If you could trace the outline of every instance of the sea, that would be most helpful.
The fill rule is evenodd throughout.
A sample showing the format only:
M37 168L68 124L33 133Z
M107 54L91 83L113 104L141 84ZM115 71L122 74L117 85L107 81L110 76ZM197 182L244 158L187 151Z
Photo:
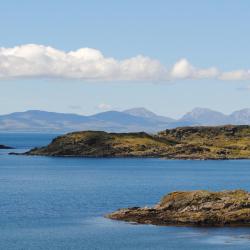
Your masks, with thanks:
M25 152L31 148L46 145L57 135L53 134L23 133L1 133L0 138L0 143L16 148L9 150L0 150L0 250L27 250L31 249L48 250L94 249L113 250L132 249L136 250L155 249L200 249L250 249L250 227L198 227L141 225L107 219L105 215L119 208L135 206L151 206L157 203L163 195L178 190L211 190L242 189L250 190L250 160L205 161L193 160L180 160L121 158L114 159L67 157L48 157L9 155L8 152Z

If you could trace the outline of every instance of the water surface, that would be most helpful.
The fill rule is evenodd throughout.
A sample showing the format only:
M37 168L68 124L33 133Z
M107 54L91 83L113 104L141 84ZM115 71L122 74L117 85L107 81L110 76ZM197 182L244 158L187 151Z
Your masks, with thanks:
M149 206L155 204L165 193L177 190L185 190L202 189L217 190L241 188L250 190L250 160L224 161L193 161L150 159L100 159L37 157L8 155L9 150L0 150L0 249L101 249L243 249L249 249L250 239L250 228L210 228L138 225L109 220L102 216L121 207L138 206ZM45 145L56 135L28 134L0 134L0 143L16 147L15 151L21 152L31 147Z

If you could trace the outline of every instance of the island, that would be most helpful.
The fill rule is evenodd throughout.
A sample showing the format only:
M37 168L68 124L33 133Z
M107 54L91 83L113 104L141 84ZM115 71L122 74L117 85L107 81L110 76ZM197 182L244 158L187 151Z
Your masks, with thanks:
M0 144L0 149L13 149L13 147L5 146L7 145Z
M217 192L212 192L199 190L197 191L193 191L173 192L163 197L160 203L155 206L150 208L146 207L142 208L136 207L121 209L106 216L107 218L142 224L165 225L205 226L250 226L250 193L244 190L240 190Z
M86 131L69 133L56 138L47 146L39 148L34 148L24 154L28 155L55 156L99 157L154 157L170 159L250 159L250 126L246 125L228 125L226 126L212 126L182 127L171 129L167 129L156 134L148 134L144 132L130 133L111 133L100 131Z

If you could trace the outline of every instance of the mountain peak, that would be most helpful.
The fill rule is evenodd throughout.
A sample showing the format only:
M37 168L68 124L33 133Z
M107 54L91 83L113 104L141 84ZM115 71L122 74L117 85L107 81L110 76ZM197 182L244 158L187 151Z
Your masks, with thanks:
M123 111L123 113L129 114L131 115L143 117L147 118L156 117L157 115L151 111L143 107L139 107L135 108L129 109Z
M232 121L232 123L237 124L249 124L250 122L250 108L244 108L246 109L242 109L234 112L230 115L230 117Z
M246 114L250 114L250 108L246 108L239 110L232 113L233 114L237 113Z
M212 110L212 109L200 107L196 107L189 112L187 113L200 114L210 112L215 112L220 113L220 112Z
M207 108L203 108L197 107L198 108L194 108L191 112L189 112L182 117L181 120L184 121L191 121L198 124L207 125L213 125L226 124L229 122L229 118L224 114L220 112L212 110Z

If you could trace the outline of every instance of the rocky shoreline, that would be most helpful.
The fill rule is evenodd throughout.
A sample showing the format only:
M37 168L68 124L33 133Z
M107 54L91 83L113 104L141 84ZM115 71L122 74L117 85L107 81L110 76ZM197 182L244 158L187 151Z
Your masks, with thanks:
M243 190L239 190L216 192L212 192L199 190L197 191L192 191L174 192L164 196L160 203L150 208L146 207L144 208L136 207L120 209L110 214L106 215L106 217L111 219L142 224L165 225L196 226L250 226L250 193Z

